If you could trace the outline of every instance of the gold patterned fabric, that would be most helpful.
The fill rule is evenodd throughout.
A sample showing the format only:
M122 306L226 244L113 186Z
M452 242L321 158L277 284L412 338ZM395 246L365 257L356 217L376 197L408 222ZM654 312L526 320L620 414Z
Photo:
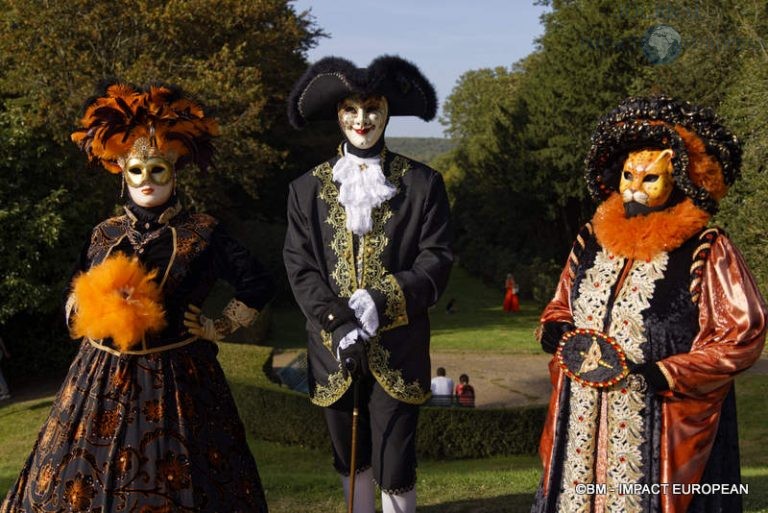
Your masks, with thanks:
M614 512L691 513L741 511L741 498L737 495L704 495L695 497L681 493L636 493L644 487L666 483L684 485L699 483L739 484L739 468L734 395L731 381L736 373L748 367L760 355L765 335L765 306L741 258L724 235L705 229L671 252L659 252L650 260L633 260L613 254L601 246L590 233L575 248L561 276L555 296L542 315L542 322L568 322L580 327L602 329L617 340L632 363L657 362L672 390L639 392L623 382L601 391L584 387L570 380L557 365L549 365L554 392L539 447L545 474L531 512L536 513L557 511L597 513ZM605 484L605 493L585 493L578 484Z
M267 508L255 462L246 444L245 432L221 368L216 360L216 346L206 341L197 341L182 348L144 356L118 357L84 342L53 404L50 415L41 430L33 451L0 509L1 513L58 512L117 512L150 511L189 512L217 511L266 512Z

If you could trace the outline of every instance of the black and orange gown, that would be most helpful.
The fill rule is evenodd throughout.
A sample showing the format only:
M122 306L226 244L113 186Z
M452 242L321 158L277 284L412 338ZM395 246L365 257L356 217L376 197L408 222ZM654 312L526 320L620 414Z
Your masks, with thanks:
M110 339L98 341L84 339L19 477L0 508L0 513L41 512L259 512L268 511L255 460L247 445L244 428L217 357L217 344L188 335L181 321L188 303L201 305L218 277L234 285L236 298L253 308L261 309L272 296L273 284L265 270L208 215L187 213L174 201L169 208L143 209L129 204L125 215L109 219L94 228L90 242L80 259L80 270L86 270L117 251L137 256L147 268L158 268L157 279L162 285L167 327L156 336L148 336L133 350L121 353Z

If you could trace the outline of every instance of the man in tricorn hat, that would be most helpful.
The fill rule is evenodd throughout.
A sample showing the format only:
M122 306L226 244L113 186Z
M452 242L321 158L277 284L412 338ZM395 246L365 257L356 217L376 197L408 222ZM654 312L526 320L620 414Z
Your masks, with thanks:
M720 229L706 226L727 190L738 176L741 152L739 143L710 110L664 97L627 99L599 122L586 163L588 189L601 202L592 220L579 233L552 301L543 312L540 341L545 351L557 354L550 365L553 392L540 446L544 475L532 513L575 512L733 513L742 511L733 377L757 361L764 345L766 306L739 252ZM711 485L723 487L723 494Z
M296 129L313 120L337 120L345 138L336 155L290 184L284 258L293 293L307 319L310 392L312 402L323 407L334 450L334 466L341 475L348 502L350 473L356 473L354 498L355 512L374 513L374 480L381 487L384 512L415 512L416 427L419 408L429 397L430 372L428 308L438 300L446 285L452 262L448 201L441 175L422 164L386 150L384 132L390 116L414 115L430 121L436 113L436 96L432 86L414 65L397 57L385 56L375 59L368 68L360 69L347 60L330 57L313 64L296 84L289 99L289 117ZM351 433L354 396L359 395L359 443L354 470L351 466Z

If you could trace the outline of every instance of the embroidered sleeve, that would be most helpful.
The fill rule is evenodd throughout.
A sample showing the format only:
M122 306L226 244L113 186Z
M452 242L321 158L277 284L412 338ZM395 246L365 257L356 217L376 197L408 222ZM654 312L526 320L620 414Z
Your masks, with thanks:
M579 264L580 258L586 246L586 242L592 237L593 229L591 223L586 223L580 230L573 244L573 246L568 258L568 270L571 281L575 278L575 274Z
M701 295L702 277L703 271L713 243L720 233L719 228L710 228L701 233L699 237L699 244L694 251L690 271L691 277L690 290L693 303L698 304Z
M322 273L320 265L317 261L313 249L312 235L295 187L291 184L289 191L287 217L288 223L283 251L283 257L289 282L297 302L305 316L320 334L326 348L333 353L334 339L336 343L351 330L347 322L332 333L328 333L322 330L323 318L329 304L340 297L331 289ZM327 182L330 176L330 166L326 165L318 168L316 172L322 171Z
M382 330L391 329L408 323L408 319L424 315L428 308L436 303L446 287L453 260L451 245L452 238L449 203L441 175L435 171L430 179L422 216L421 231L419 235L418 246L420 250L411 268L391 274L386 274L370 286L380 314Z

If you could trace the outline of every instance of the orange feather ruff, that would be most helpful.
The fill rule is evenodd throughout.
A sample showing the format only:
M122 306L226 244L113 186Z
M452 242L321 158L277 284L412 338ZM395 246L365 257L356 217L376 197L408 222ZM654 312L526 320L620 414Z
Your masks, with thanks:
M77 311L74 318L73 333L76 337L87 337L93 339L111 338L119 349L125 351L140 342L146 333L159 332L166 324L162 303L162 293L160 287L153 279L157 274L156 270L147 272L137 258L129 258L121 253L117 253L86 272L76 277L73 283L73 290L77 304Z
M708 224L710 215L695 206L692 201L688 198L670 208L660 211L628 218L626 217L622 198L618 193L614 193L599 206L592 221L596 237L600 245L612 253L627 258L645 260L649 260L662 251L671 251L679 247L692 236Z

